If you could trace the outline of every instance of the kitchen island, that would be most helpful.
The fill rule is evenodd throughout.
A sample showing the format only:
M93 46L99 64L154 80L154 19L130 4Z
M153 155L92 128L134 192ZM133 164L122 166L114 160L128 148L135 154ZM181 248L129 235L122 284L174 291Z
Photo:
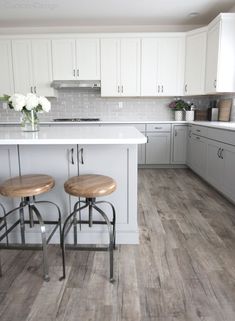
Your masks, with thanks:
M55 188L50 192L37 198L50 200L57 203L61 208L64 218L70 211L77 199L69 196L64 192L63 185L66 180L72 176L91 173L112 176L117 182L117 189L112 195L105 197L116 206L117 218L117 244L133 244L138 243L137 202L137 145L146 143L146 137L133 127L107 126L109 127L91 126L74 127L68 126L42 126L39 132L23 132L19 126L5 126L0 128L0 181L21 174L43 173L53 176L56 182ZM103 243L109 239L104 226L100 225L91 228L87 226L81 228L78 233L78 242L86 244ZM40 234L29 229L26 233L28 240L34 242L39 240ZM13 201L16 205L19 200L11 200L1 197L1 202L10 210ZM59 243L59 234L53 237L52 243ZM72 230L67 240L72 242L73 238ZM12 237L17 241L19 236L17 234ZM51 209L42 210L46 218L46 212ZM104 206L103 210L108 212L109 208Z

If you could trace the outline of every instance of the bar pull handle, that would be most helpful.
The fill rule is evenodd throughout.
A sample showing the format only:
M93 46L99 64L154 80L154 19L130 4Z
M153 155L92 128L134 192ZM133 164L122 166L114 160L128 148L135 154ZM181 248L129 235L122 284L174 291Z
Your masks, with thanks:
M158 85L158 94L160 91L160 85Z
M73 166L74 164L74 148L72 148L71 151L71 162Z
M164 92L164 88L162 84L161 89L162 94Z
M73 70L73 76L75 77L76 76L76 72L74 68Z
M154 129L158 130L162 129L162 127L154 127Z
M120 92L120 86L118 84L117 90L119 94Z
M178 135L176 128L175 130L175 136L177 136L177 133Z
M147 143L149 143L149 137L147 135Z
M80 156L81 154L80 160L80 162L83 166L84 162L84 150L82 147L79 151Z
M187 89L188 85L186 83L185 85L185 91L187 94Z
M77 77L79 77L79 69L77 69Z
M34 93L36 94L37 93L36 86L34 86Z
M123 84L121 87L121 93L123 93Z
M33 86L30 87L30 92L33 93Z

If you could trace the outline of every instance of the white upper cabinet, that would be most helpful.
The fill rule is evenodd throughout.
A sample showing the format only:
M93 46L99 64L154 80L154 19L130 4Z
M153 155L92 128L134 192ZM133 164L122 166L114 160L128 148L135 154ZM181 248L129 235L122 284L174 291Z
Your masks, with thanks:
M136 38L131 38L115 39L109 38L111 39L102 39L101 42L101 96L140 96L140 39Z
M142 53L141 76L141 96L169 96L182 95L183 91L184 62L184 52L185 40L183 36L182 37L176 36L178 37L149 38L142 38Z
M13 79L12 58L11 49L11 41L9 40L1 40L0 43L0 96L2 96L5 94L11 95L12 94L14 90Z
M101 96L116 96L120 95L120 41L117 39L102 39L101 42Z
M64 39L52 40L52 46L53 68L53 80L100 80L100 55L99 40L90 38L82 38L77 40L73 39Z
M206 47L207 33L205 29L196 31L189 32L186 37L186 47L185 70L185 78L184 95L200 95L204 93L205 81L206 56Z
M80 39L76 41L76 47L77 69L77 75L78 79L85 80L99 80L100 78L100 49L99 40L97 39Z
M32 56L32 63L33 79L34 87L33 89L37 94L49 97L54 95L54 90L51 86L52 78L52 68L51 45L51 40L32 40L31 44Z
M208 27L207 44L206 74L206 81L205 92L209 94L213 93L222 92L235 92L235 39L234 35L235 25L235 14L221 14L214 20L211 23Z
M70 80L75 79L76 75L76 65L75 58L76 60L75 49L75 41L70 39L61 39L57 40L52 40L52 49L53 71L53 80Z
M52 71L51 48L51 44L50 40L39 39L41 40L12 40L12 47L13 69L14 78L15 92L25 94L30 92L35 93L39 95L50 96L54 96L54 90L50 86L52 79Z
M14 82L15 92L18 93L25 94L31 92L32 92L34 86L33 81L32 68L31 45L31 44L30 40L13 40L12 43L13 70L14 74Z

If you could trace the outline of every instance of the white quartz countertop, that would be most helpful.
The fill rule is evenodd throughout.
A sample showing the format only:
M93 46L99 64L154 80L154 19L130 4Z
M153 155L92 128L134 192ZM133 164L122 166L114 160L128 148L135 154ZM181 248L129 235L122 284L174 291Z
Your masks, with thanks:
M96 126L63 126L42 126L39 132L23 132L20 126L6 126L0 127L0 144L3 145L25 144L29 145L62 144L133 144L143 144L147 141L146 137L135 128L131 126L107 126L102 127Z
M41 121L40 124L43 125L57 125L55 126L62 125L72 125L70 124L77 125L81 125L98 124L96 125L103 124L128 124L145 124L166 123L174 124L175 123L188 123L185 121L179 121L169 120L165 121L155 120L145 120L139 121L141 120L124 121L120 121L108 120L104 121L100 120L102 121L90 121L72 122L74 121L68 122L69 121L64 122L48 121ZM18 122L14 122L0 121L0 125L17 125L20 123Z
M190 124L202 126L207 127L215 128L220 129L224 129L228 130L235 131L235 122L223 122L217 121L213 122L205 121L192 121L194 122L190 122Z

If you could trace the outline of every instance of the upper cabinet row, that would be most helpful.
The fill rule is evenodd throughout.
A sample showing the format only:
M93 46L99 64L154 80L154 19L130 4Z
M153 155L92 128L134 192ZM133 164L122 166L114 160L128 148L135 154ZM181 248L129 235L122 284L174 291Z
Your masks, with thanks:
M87 37L72 39L68 38L58 39L26 39L0 40L0 94L16 92L24 93L31 92L47 96L55 96L55 91L50 85L53 80L101 80L101 95L105 97L132 96L172 96L195 95L235 92L235 14L220 14L208 27L186 33L176 34L162 33L155 37L148 34L130 37L111 35L100 39Z

